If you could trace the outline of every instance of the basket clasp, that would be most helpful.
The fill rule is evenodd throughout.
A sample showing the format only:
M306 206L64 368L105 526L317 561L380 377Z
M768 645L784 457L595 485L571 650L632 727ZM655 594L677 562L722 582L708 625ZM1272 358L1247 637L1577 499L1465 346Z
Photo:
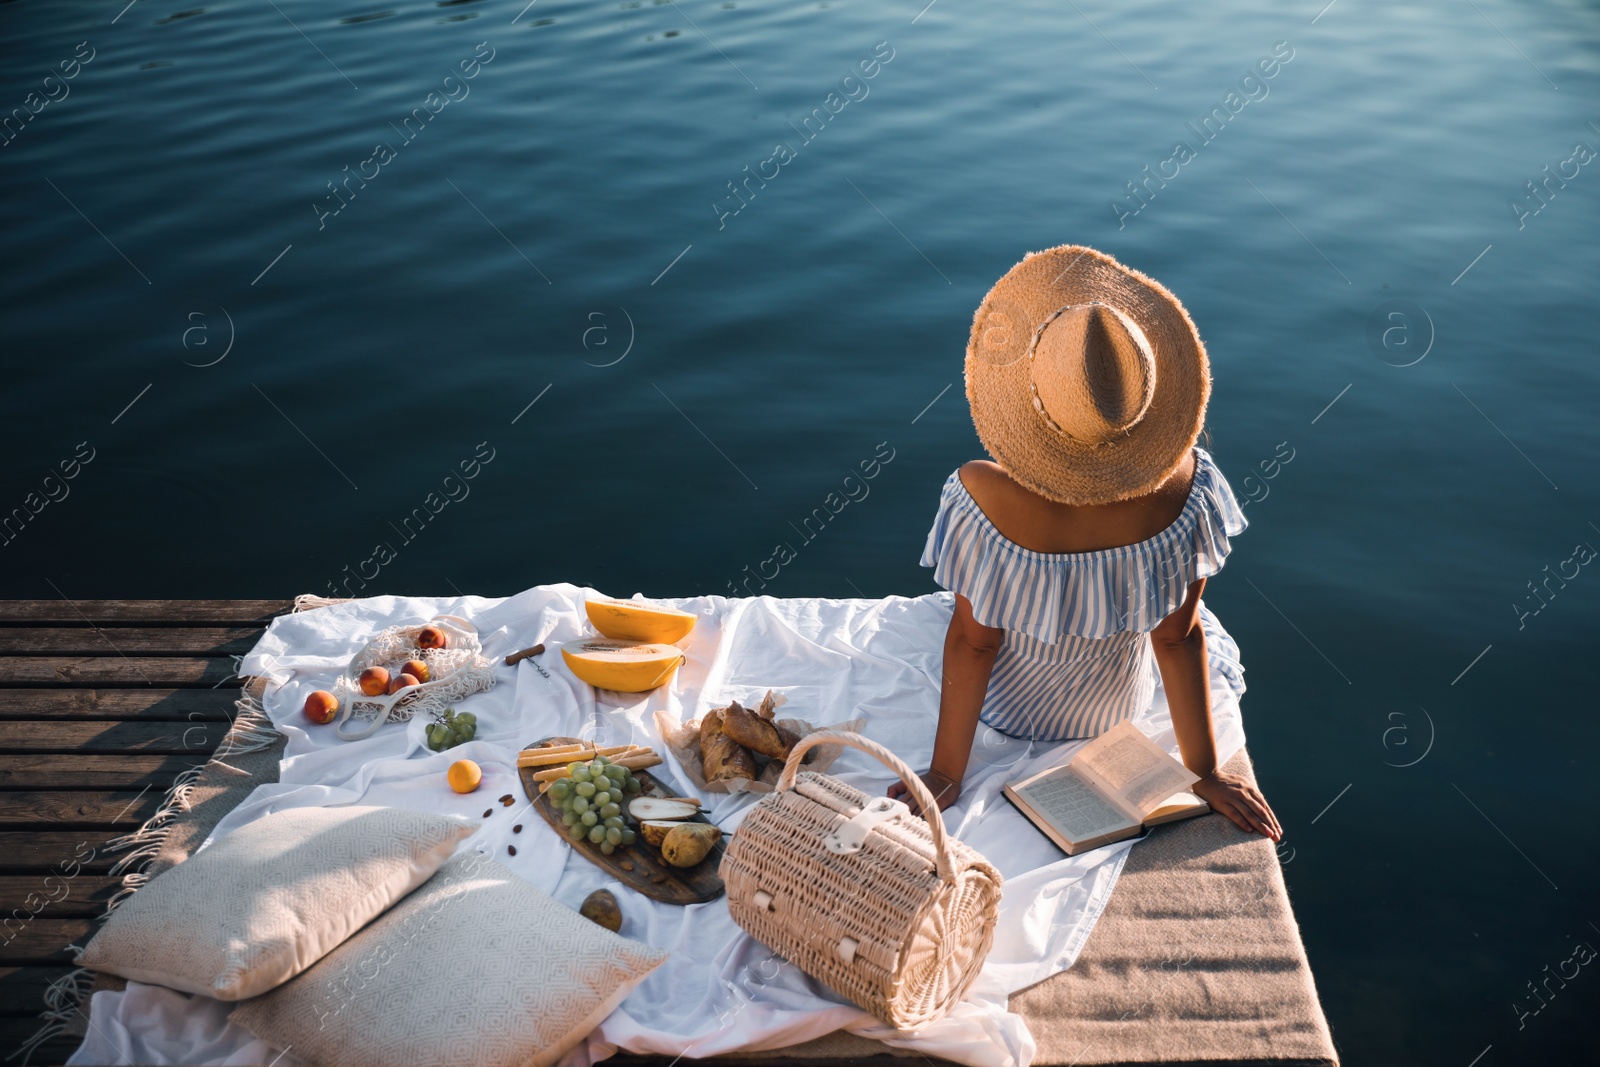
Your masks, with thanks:
M855 815L823 838L824 848L836 855L849 855L860 851L869 832L880 823L901 814L909 815L909 808L903 802L884 796L869 800Z

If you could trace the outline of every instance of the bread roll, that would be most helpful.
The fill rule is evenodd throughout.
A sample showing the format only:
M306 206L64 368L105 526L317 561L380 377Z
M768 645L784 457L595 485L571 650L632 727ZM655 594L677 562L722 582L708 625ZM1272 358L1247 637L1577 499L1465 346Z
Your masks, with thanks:
M743 778L753 780L757 777L756 762L749 752L724 732L724 709L712 709L702 719L699 742L704 776L707 783Z
M789 730L740 705L735 700L722 714L721 728L724 733L738 743L754 752L775 760L786 760L790 751L800 738Z

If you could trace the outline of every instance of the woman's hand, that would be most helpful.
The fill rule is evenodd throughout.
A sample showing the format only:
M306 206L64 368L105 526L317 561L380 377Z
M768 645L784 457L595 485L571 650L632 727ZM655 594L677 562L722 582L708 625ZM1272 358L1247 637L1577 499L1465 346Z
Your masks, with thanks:
M933 797L940 811L944 811L958 800L961 792L960 784L932 769L920 775L920 779ZM920 806L904 783L897 781L889 788L887 795L892 799L903 801L910 809L913 814L921 814Z
M1191 790L1209 804L1213 810L1221 813L1247 832L1260 832L1275 842L1282 839L1281 826L1259 790L1242 778L1218 769L1192 786Z

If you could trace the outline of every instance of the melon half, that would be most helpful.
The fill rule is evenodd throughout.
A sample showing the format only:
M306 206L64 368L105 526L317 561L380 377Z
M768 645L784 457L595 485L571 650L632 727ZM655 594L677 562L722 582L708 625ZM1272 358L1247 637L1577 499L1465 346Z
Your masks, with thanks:
M586 611L591 622L604 637L630 642L673 643L688 635L696 623L697 616L692 613L642 602L610 599L586 600Z
M630 693L647 691L665 683L686 657L682 651L673 645L655 642L639 642L606 638L589 638L563 645L562 656L572 673L581 680L598 688Z

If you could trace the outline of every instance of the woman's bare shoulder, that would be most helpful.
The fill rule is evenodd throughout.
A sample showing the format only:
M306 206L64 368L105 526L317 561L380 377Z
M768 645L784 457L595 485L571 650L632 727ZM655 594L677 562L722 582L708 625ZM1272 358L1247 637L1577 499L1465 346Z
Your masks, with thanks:
M958 476L970 495L987 511L986 504L991 501L999 503L1002 497L1021 488L999 464L987 459L976 459L965 462L958 470Z
M972 460L960 466L958 474L968 493L1001 534L1024 548L1047 553L1092 551L1136 543L1155 535L1177 519L1189 497L1196 468L1192 452L1162 485L1142 496L1109 504L1086 506L1067 505L1041 497L1014 480L999 464L989 460Z
M1048 505L1046 501L1027 490L1013 479L1000 465L990 460L980 459L965 462L958 471L962 483L974 500L996 525L1005 528L1008 519L1014 518L1031 506Z
M1003 468L992 460L982 459L975 459L965 462L958 470L959 476L970 491L975 485L991 485L997 480L1014 484Z

